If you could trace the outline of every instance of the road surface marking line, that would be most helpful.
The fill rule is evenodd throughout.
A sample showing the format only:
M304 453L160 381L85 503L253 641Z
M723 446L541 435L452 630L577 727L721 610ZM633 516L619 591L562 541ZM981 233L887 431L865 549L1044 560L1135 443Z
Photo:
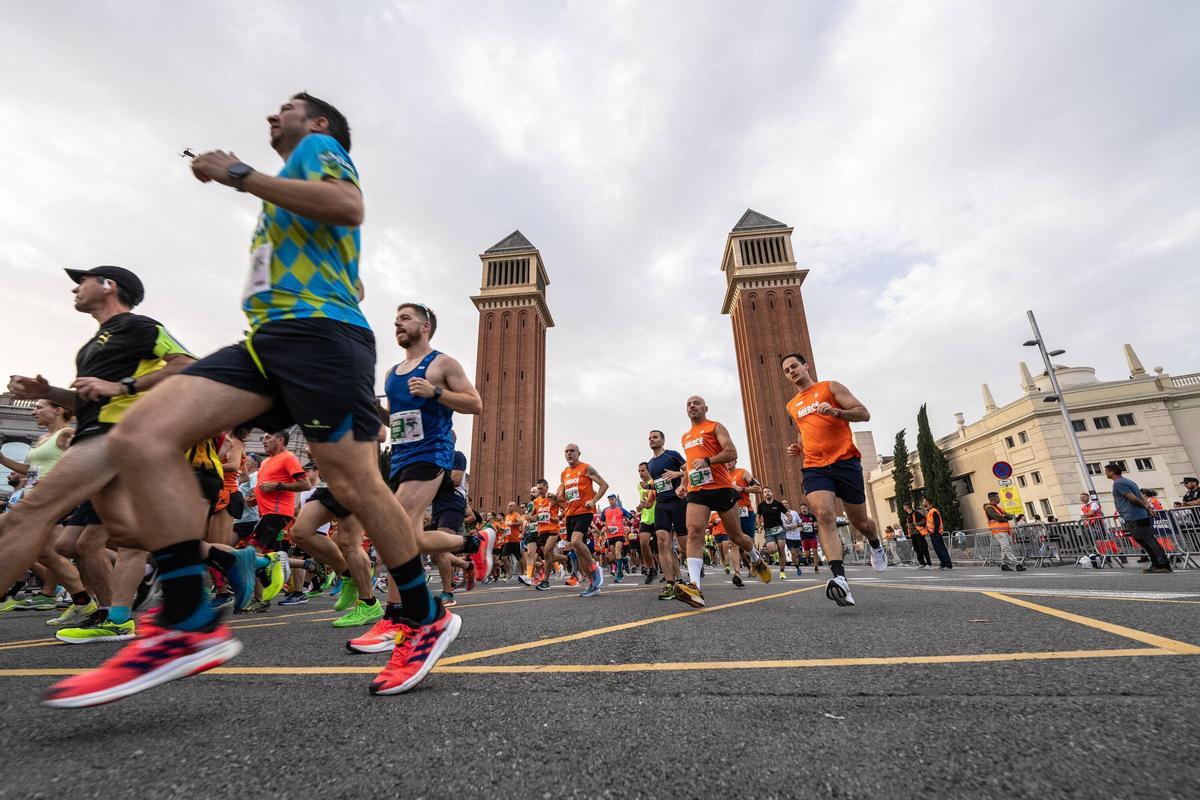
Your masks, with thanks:
M894 583L867 583L857 582L853 585L865 585L870 587L893 588L920 591L974 593L1001 592L1012 595L1024 595L1054 598L1113 600L1191 604L1200 604L1200 600L1184 600L1179 597L1197 597L1196 593L1181 592L1163 593L1163 597L1141 596L1155 594L1150 592L1105 592L1101 590L1081 590L1059 589L973 587L961 586L947 586L943 587L914 585ZM1084 593L1095 591L1091 594Z
M0 647L0 652L11 650L15 650L40 647L61 645L67 643L54 639L44 639L37 642L24 643L20 644L11 644Z
M1182 655L1193 655L1200 654L1200 646L1194 645L1123 626L1033 603L996 592L984 592L987 596L1055 617L1100 630L1125 638Z
M501 674L690 671L751 669L821 668L851 666L939 665L1032 661L1046 661L1151 656L1175 656L1181 654L1171 650L1153 647L1147 648L922 656L873 657L750 661L638 663L622 664L577 664L437 666L432 672L446 674ZM255 667L218 667L203 674L234 676L276 675L313 676L348 675L375 675L381 667L373 666ZM88 669L40 668L0 669L0 677L52 677L84 674Z
M438 663L447 665L461 663L524 650L543 647L631 629L661 622L689 617L696 615L797 594L819 588L820 584L809 587L766 595L720 605L661 616L560 636L464 654L443 659Z

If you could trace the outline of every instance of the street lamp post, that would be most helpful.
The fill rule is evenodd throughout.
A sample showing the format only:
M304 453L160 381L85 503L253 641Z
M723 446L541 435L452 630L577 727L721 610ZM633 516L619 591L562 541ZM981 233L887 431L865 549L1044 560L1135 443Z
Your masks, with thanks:
M1051 360L1052 356L1062 355L1065 351L1060 349L1048 352L1041 334L1033 311L1028 309L1027 314L1036 339L1024 342L1024 346L1037 346L1043 360L1054 394L1053 398L1045 398L1045 402L1057 401L1068 438L1072 445L1077 459L1079 469L1092 501L1097 501L1098 497L1091 474L1089 473L1083 453L1070 418L1069 412L1055 373Z

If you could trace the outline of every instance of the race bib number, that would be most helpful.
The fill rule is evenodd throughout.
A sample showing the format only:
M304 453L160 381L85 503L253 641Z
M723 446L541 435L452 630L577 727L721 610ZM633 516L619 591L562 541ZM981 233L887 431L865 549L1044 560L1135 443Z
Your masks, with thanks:
M704 467L689 472L689 482L691 487L698 487L712 482L713 478L711 467Z
M746 517L750 516L750 510L742 505L739 509L739 517Z
M609 525L607 528L609 535L615 534L619 531L618 527L614 525Z
M268 243L264 243L255 248L251 254L251 267L243 297L245 299L269 289L271 284L270 279L270 268L273 252L272 246Z
M417 442L423 440L424 436L421 414L419 410L411 410L393 413L390 417L391 442L404 444Z
M813 533L813 525L809 523L803 523L800 528L803 533Z
M547 511L542 511L537 513L537 522L540 524L546 524L550 522L551 513Z
M672 481L664 476L655 479L653 484L656 492L661 494L668 493L673 491Z
M568 502L577 502L580 498L580 493L578 487L570 487L566 489L565 495Z
M773 527L767 529L766 532L769 535L774 536L778 536L784 532L782 527Z

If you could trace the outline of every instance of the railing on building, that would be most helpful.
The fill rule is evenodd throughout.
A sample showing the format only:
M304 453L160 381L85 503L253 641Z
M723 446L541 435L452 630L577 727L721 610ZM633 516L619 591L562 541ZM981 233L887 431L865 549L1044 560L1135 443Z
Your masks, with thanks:
M1020 564L1036 567L1076 564L1082 559L1095 568L1121 568L1136 564L1146 553L1128 534L1123 519L1114 516L1087 521L1044 523L1012 526L1012 547ZM1200 569L1200 506L1159 511L1154 516L1155 537L1164 550L1174 569ZM952 560L957 564L998 565L1001 561L1000 547L989 529L974 529L947 533L943 536ZM891 560L907 565L917 563L911 539L894 541L888 548ZM845 552L846 563L865 564L870 560L864 542L856 537ZM936 567L936 556L930 547L931 555ZM843 545L848 537L843 535Z

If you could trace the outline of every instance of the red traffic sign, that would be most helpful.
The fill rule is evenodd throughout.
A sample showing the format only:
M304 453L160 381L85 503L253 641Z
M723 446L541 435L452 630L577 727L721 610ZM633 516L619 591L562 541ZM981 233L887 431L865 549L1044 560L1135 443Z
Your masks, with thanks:
M1003 461L996 461L992 468L993 475L998 479L1004 480L1010 478L1013 473L1013 469L1010 463Z

